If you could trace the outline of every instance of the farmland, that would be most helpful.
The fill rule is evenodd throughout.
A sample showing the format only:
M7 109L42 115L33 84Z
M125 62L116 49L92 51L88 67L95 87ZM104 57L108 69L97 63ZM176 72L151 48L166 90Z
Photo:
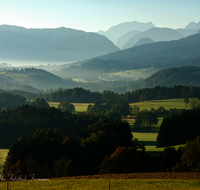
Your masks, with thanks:
M126 79L133 80L137 80L142 77L144 78L148 77L152 74L154 73L153 69L149 68L145 69L141 69L133 70L128 70L117 72L108 73L104 73L102 77L99 78L106 80L108 79L111 80L116 80L121 78Z
M0 149L0 163L1 165L4 161L7 155L8 151L8 149Z
M181 109L190 109L190 107L185 107L185 105L182 98L178 98L180 99L170 99L156 100L140 102L135 103L131 103L130 106L138 106L140 109L141 110L145 109L150 110L151 108L158 109L159 107L163 107L168 110L172 108ZM197 101L199 100L196 98L191 98L188 100L192 101L196 100Z
M190 180L181 180L181 176L185 177L183 174L177 178L180 180L174 180L173 177L177 177L177 174L171 174L170 178L168 174L164 173L158 174L159 173L153 174L144 174L137 173L133 174L118 174L102 176L92 176L88 176L92 179L72 179L68 178L63 180L57 179L53 180L39 181L25 181L13 182L9 182L9 188L12 189L63 189L78 190L83 189L87 190L91 189L95 190L100 189L114 189L125 189L129 190L134 188L135 189L156 189L154 190L161 189L200 189L200 184L199 180ZM148 179L143 177L149 177L150 175L155 177L160 175L161 179ZM6 182L0 182L0 189L6 189ZM128 179L132 176L137 178L135 179ZM117 180L112 178L117 177ZM105 179L101 179L101 177L104 178ZM166 178L165 180L164 175ZM122 177L122 179L119 178Z
M141 110L145 109L150 110L151 108L158 109L159 107L163 107L168 110L172 108L183 109L190 109L190 107L185 107L185 105L182 98L178 98L180 99L169 99L146 101L142 102L130 103L130 106L138 106L140 109ZM86 112L87 110L87 106L89 105L93 105L93 103L71 103L74 105L77 112ZM52 106L56 107L60 104L57 102L48 102L50 106ZM190 101L194 101L194 100L198 101L198 99L196 98L190 98Z

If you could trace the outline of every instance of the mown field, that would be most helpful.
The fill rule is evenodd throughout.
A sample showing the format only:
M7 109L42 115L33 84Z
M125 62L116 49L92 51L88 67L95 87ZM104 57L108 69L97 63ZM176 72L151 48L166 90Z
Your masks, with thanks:
M86 112L87 110L88 105L93 105L93 103L72 103L75 107L76 113L79 112ZM56 107L57 108L59 104L58 102L48 102L50 106Z
M1 72L0 74L4 75L8 77L10 77L15 80L20 82L27 81L29 79L29 75L26 74L12 73Z
M6 156L7 158L8 149L0 149L0 164L2 164L5 160Z
M190 109L190 107L188 105L186 108L182 98L178 98L180 99L172 99L156 100L152 100L141 102L134 103L130 103L130 106L138 106L140 109L141 110L145 109L150 110L151 108L158 109L159 107L163 107L168 110L172 108L183 109ZM88 105L93 105L93 103L73 103L71 104L75 105L76 112L86 112L87 110ZM48 102L50 106L52 106L56 107L60 104L57 102ZM200 101L196 98L191 98L188 100L193 101Z
M110 79L108 80L114 80L122 78L125 79L134 80L138 80L140 78L144 78L148 77L154 73L154 72L152 68L148 68L146 69L129 70L126 70L118 72L107 73L103 74L104 75L100 78L104 80Z
M169 190L174 189L178 190L183 189L200 189L200 181L198 180L170 180L148 179L109 179L111 180L105 179L87 179L73 180L68 179L64 180L59 180L37 181L29 181L13 182L9 182L9 189L28 189L32 190L39 189L56 189L77 190L98 190L102 189L103 190L107 189L114 190L119 190L123 189L130 190L134 189L138 190L145 189L152 189L156 190L161 189ZM6 182L0 182L0 189L6 189L7 185Z
M190 109L190 108L188 105L186 108L182 98L178 98L180 99L170 99L158 100L154 100L150 101L152 100L142 102L132 103L131 102L130 106L138 106L140 109L141 110L145 109L150 110L151 108L158 109L159 107L163 107L168 110L172 108L183 109ZM188 100L193 101L200 101L196 98L191 98Z

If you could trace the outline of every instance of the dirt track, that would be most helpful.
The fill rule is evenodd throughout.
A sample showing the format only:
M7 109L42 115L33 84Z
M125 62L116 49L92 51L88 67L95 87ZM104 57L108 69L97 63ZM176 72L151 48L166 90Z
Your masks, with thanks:
M186 180L200 180L200 172L184 172L180 173L176 172L161 172L159 173L133 173L115 174L111 174L97 175L79 176L69 177L57 178L51 179L54 180L58 180L75 179L169 179Z

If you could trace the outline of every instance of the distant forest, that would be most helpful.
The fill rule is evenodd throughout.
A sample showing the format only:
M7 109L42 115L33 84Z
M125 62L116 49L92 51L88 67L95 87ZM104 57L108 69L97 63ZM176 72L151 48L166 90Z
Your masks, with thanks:
M82 88L78 88L63 90L58 91L48 94L41 94L37 97L42 98L43 98L47 101L55 102L66 101L74 103L93 103L97 101L101 102L105 102L109 101L118 100L120 99L130 103L135 102L147 100L165 99L178 98L182 98L186 97L193 98L200 98L200 87L190 86L183 86L179 85L177 86L171 87L157 86L153 88L145 88L137 90L130 92L126 92L122 94L117 93L105 90L103 93L89 91Z

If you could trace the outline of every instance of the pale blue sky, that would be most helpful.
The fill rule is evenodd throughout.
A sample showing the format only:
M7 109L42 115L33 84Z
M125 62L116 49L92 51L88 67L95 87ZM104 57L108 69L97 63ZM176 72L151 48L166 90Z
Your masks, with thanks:
M72 28L81 30L97 32L99 30L107 30L112 26L124 22L130 22L134 21L143 22L153 22L158 27L183 28L190 22L200 22L200 0L0 0L0 25L5 24L21 26L28 28L54 28L63 26L68 28Z

